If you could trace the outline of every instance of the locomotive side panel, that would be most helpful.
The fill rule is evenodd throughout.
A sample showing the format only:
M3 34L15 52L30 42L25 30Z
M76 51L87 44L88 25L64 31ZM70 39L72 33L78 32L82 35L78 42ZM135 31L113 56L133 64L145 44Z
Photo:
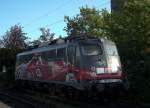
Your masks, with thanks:
M55 84L66 84L70 86L76 86L77 88L82 87L86 89L87 88L93 88L90 86L97 86L97 90L98 88L101 91L104 86L108 84L112 85L112 82L114 86L118 83L123 84L123 77L119 56L116 47L115 43L111 42L112 41L100 40L101 39L93 40L87 39L76 42L73 41L68 44L58 44L54 46L56 47L50 46L46 48L42 48L40 49L38 48L32 51L28 51L27 53L22 53L17 56L16 75L16 80L20 79L23 80L29 80L33 81L46 82L47 84L51 82L58 82Z
M51 50L29 54L17 56L16 73L15 78L16 76L16 80L20 79L25 80L30 80L37 81L35 80L42 81L53 81L57 80L61 81L65 81L65 76L68 70L68 68L66 66L67 63L66 58L66 48L59 48L61 49L57 49L58 54L57 52L56 54L56 49L52 50Z

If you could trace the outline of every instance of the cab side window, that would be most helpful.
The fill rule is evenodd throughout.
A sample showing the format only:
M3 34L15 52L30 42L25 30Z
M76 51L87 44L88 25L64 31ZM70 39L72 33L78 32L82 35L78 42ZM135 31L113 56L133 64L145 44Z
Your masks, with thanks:
M68 49L68 62L73 65L75 64L75 47L73 46L69 46Z
M80 55L80 51L79 47L76 47L76 56L75 63L76 67L80 67L81 63L80 65L80 58L81 60Z
M54 61L55 61L56 57L56 50L50 50L49 52L48 50L47 57L49 62Z
M18 57L18 65L22 64L23 63L28 63L32 58L32 54L27 54L29 55L22 55Z
M66 63L66 48L59 48L61 49L57 49L57 60L65 61Z
M41 53L41 57L43 61L47 61L48 59L48 52L46 51Z

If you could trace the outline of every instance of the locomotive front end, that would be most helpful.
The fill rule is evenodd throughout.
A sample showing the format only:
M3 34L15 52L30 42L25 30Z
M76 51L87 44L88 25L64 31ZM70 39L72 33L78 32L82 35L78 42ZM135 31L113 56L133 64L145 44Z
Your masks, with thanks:
M118 53L115 43L109 40L107 40L101 39L102 44L103 48L103 51L104 55L103 55L106 61L106 63L104 67L101 67L97 66L96 71L96 75L98 82L96 85L97 90L100 91L102 90L100 89L102 86L103 84L103 88L109 90L119 90L117 89L123 90L127 90L128 88L128 82L127 82L125 74L122 71L121 64L119 55L118 54Z
M89 88L93 90L93 89L97 91L97 92L101 92L105 90L119 90L117 89L123 90L127 90L129 87L128 82L125 75L122 71L120 60L117 49L115 43L109 40L103 39L99 40L94 40L83 42L82 41L81 47L82 59L83 67L86 71L87 69L91 75L91 79L89 78L88 82ZM86 79L86 73L83 78L84 79Z

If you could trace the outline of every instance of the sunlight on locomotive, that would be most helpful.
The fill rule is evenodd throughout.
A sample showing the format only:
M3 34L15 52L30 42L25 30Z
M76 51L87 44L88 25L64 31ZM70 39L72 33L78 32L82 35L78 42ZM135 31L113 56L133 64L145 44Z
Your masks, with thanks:
M118 71L118 67L120 67L119 60L118 61L117 57L113 56L111 58L110 68L111 67L112 72L117 72Z

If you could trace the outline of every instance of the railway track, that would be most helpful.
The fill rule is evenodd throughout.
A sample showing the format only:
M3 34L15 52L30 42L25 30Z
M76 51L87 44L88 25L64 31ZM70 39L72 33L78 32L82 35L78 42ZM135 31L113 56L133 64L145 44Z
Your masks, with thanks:
M122 101L113 103L104 103L97 100L98 101L92 101L94 100L88 101L74 101L63 98L58 97L54 96L49 96L49 95L38 92L33 91L29 90L22 90L10 89L0 90L0 100L4 100L9 101L16 104L20 104L18 106L24 106L21 108L86 108L84 107L89 108L149 108L149 107L138 105L127 103ZM18 108L17 107L13 107L16 108ZM19 108L21 107L18 107Z
M13 107L16 108L21 108L19 107L24 108L42 108L39 106L40 105L36 103L30 100L31 101L27 100L27 97L20 96L13 93L13 94L6 92L2 92L1 90L0 95L0 100L7 104L8 104ZM28 98L29 100L29 97Z
M68 105L68 101L64 99L56 97L57 96L50 96L36 92L34 92L27 90L20 91L19 89L19 91L15 89L7 89L3 90L0 90L0 100L5 101L5 100L10 102L14 104L19 104L17 103L22 104L18 106L25 106L24 105L28 107L22 107L25 108L68 108L66 107L71 108L77 108L77 103L75 102L70 102ZM16 107L17 106L13 107L16 108ZM17 107L19 108L21 107ZM7 102L6 103L7 105Z

